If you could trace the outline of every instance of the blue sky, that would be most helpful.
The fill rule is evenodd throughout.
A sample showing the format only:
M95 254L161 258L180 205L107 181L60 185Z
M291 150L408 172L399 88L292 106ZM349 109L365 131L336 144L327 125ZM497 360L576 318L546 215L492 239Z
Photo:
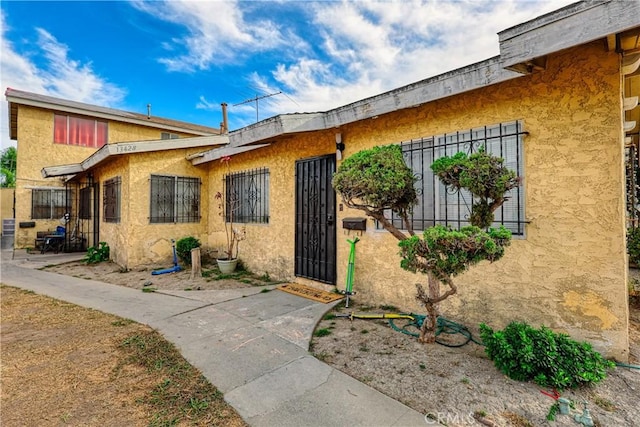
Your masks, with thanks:
M498 54L498 32L569 4L570 0L344 1L133 1L52 2L1 1L0 85L4 94L7 87L146 114L147 104L151 104L153 115L217 127L221 120L220 102L228 103L231 131L256 122L256 103L237 104L257 96L281 93L259 101L259 120L283 113L325 111L494 56ZM0 132L2 148L16 144L8 139L7 104L3 98Z

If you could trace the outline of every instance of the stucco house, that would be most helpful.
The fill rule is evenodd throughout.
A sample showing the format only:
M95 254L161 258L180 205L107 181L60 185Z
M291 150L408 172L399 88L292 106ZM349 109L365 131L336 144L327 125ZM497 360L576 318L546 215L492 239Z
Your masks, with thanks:
M428 168L438 156L483 148L501 156L523 179L495 220L513 231L514 239L502 261L483 264L456 278L460 292L441 306L448 317L472 326L482 321L499 328L514 320L546 325L592 343L601 352L622 361L629 359L626 230L632 214L628 213L626 173L638 144L640 77L640 2L586 1L576 3L498 33L501 55L326 112L280 115L207 140L224 146L197 150L139 152L143 142L113 145L77 163L56 167L52 161L42 170L45 177L76 175L71 181L91 178L106 189L118 181L122 192L97 201L98 212L120 206L119 223L101 219L100 239L109 243L115 261L126 267L171 255L167 239L193 235L212 249L224 242L224 219L217 212L215 196L230 176L220 159L230 155L231 174L241 190L242 214L238 219L246 227L246 240L241 243L240 257L251 270L279 279L344 288L350 235L359 234L354 286L362 303L389 304L419 313L414 283L426 279L401 270L396 240L370 220L344 206L331 188L331 177L341 159L375 145L401 144L407 161L419 177L420 202L412 214L416 231L437 224L464 226L470 205L468 195L447 193ZM161 192L165 175L197 177L202 183L199 223L154 221L153 200Z
M57 179L44 179L40 171L45 167L99 159L108 165L119 155L133 149L138 153L164 152L165 163L175 156L181 159L192 151L215 146L217 142L202 136L219 136L219 129L157 117L150 114L145 115L55 98L8 88L5 93L9 106L10 138L18 141L15 199L15 248L33 248L39 235L65 225L68 248L82 250L94 245L110 232L107 225L113 222L121 210L121 206L109 206L104 211L101 204L106 200L108 204L114 193L121 192L125 196L129 195L126 184L116 180L101 188L100 183L91 173L75 178L74 170ZM133 172L126 175L135 175L137 157L116 162L116 167L123 167ZM158 173L185 172L182 166L175 170L168 166L158 169ZM128 215L129 205L122 209L122 215ZM124 144L136 140L136 147ZM102 223L107 229L100 230ZM66 220L61 219L67 214Z

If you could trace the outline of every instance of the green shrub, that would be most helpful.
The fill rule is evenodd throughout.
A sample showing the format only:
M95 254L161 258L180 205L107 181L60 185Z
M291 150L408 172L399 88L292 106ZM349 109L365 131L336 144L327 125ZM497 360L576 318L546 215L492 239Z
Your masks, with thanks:
M614 363L603 359L601 355L593 350L589 343L573 341L567 334L556 334L551 329L544 327L536 329L524 323L512 322L502 331L494 331L485 324L480 324L480 331L482 339L486 347L485 351L498 369L514 380L523 381L532 380L540 386L558 389L574 388L584 385L598 382L606 377L607 369L615 367Z
M191 265L191 249L197 248L201 246L201 242L197 239L191 236L177 240L176 245L176 251L177 255L184 264Z
M627 251L629 255L629 259L630 263L640 266L640 227L636 228L629 228L627 232Z
M99 247L93 246L88 248L85 256L82 261L88 264L93 264L109 260L110 254L110 248L106 242L99 242Z

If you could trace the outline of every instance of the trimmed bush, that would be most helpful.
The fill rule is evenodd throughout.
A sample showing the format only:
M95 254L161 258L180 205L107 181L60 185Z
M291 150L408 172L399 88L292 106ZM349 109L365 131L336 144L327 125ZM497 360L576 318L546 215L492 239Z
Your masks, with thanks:
M574 341L567 334L556 334L550 329L543 326L538 330L525 323L512 322L502 331L494 331L485 324L480 324L480 331L486 352L497 368L512 379L520 381L528 381L532 380L540 386L559 390L578 387L586 384L597 383L606 377L607 370L615 366L613 362L606 360L587 343Z
M191 249L197 248L201 246L201 242L193 236L189 236L178 240L176 243L176 252L178 257L184 264L191 265Z
M640 228L629 228L627 231L627 251L629 255L629 259L630 263L640 266Z

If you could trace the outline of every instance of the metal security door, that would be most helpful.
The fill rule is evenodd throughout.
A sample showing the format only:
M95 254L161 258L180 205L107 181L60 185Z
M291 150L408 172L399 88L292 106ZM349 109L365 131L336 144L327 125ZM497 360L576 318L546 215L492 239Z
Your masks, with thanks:
M296 216L295 253L295 275L335 285L336 279L336 231L335 216L336 196L331 184L332 177L335 170L335 159L332 155L296 161Z

